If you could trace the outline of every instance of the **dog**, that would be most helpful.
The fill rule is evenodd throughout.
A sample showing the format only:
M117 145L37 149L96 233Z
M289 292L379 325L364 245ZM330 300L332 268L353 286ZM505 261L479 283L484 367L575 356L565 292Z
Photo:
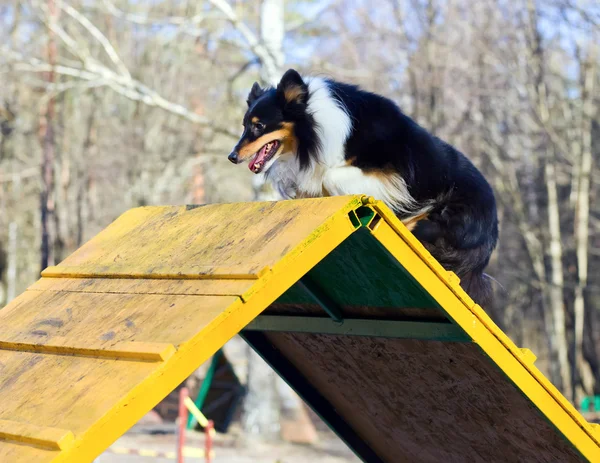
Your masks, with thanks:
M338 195L366 194L386 203L444 268L457 274L465 291L482 307L490 308L492 295L491 278L483 272L498 241L498 220L494 193L489 183L468 158L452 146L432 135L409 117L390 99L361 89L357 86L319 77L303 77L292 68L285 73L276 87L263 88L255 82L247 98L248 108L243 120L243 134L228 158L233 164L248 162L250 170L256 174L263 172L283 198L324 197Z

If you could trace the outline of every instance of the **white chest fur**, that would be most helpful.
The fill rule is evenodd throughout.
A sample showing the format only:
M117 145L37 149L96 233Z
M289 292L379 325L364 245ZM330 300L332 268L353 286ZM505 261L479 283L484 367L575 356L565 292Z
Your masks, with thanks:
M367 173L356 167L347 165L332 167L320 164L313 164L308 169L300 170L294 157L290 157L286 159L280 159L269 173L269 177L278 192L285 198L317 197L328 196L363 194L382 200L395 211L407 216L418 215L428 211L430 207L419 207L410 194L405 182L400 175L392 173Z

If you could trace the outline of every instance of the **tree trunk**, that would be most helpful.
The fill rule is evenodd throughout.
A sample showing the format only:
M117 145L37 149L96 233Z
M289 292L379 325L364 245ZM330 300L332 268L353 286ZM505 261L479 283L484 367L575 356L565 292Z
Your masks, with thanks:
M42 182L42 190L40 196L41 238L41 271L54 263L52 246L51 217L54 212L55 205L53 200L54 178L55 146L54 121L55 115L55 102L54 97L50 96L41 117L40 124L40 133L42 145L42 162L41 166ZM53 30L49 26L48 31L48 43L47 47L48 61L51 66L56 65L57 55L57 48ZM49 21L52 25L57 19L57 8L54 0L48 0ZM53 84L56 80L54 71L52 68L48 73L47 80L49 84Z
M263 0L261 5L260 22L260 34L261 40L268 52L270 60L264 60L261 64L261 77L264 82L271 85L275 85L280 78L284 62L283 43L285 31L284 4L284 0Z
M553 331L555 338L554 346L557 352L560 369L561 384L559 386L567 397L572 397L570 362L569 364L564 303L564 287L563 254L560 225L560 214L558 201L556 175L554 161L554 156L549 153L545 167L546 183L548 199L548 221L550 241L549 251L551 270L551 282L548 301L552 313Z
M278 440L280 436L280 404L277 387L278 376L270 367L251 347L247 345L248 364L247 393L244 402L242 421L244 431L250 436L256 436L263 440Z
M546 331L550 327L552 332L548 332L551 360L559 364L551 365L551 369L558 369L558 375L554 374L552 379L567 397L572 397L572 388L571 365L569 361L569 344L567 338L564 289L563 251L561 238L559 202L555 166L554 151L550 154L547 148L545 159L545 171L548 200L548 221L550 244L549 248L545 253L550 262L551 274L549 278L549 285L544 285L543 291L546 309L550 309L550 314L545 313L543 317L551 319L551 323L546 324ZM543 142L546 145L557 142L547 134L547 128L551 126L550 113L548 103L548 89L546 85L546 57L539 25L539 14L535 1L527 0L529 56L532 71L529 77L529 89L531 98L535 103L536 115L541 121L539 128L543 135Z
M590 179L592 168L592 127L594 88L596 76L594 58L595 47L591 47L590 51L589 64L585 72L582 96L583 102L581 123L582 147L579 168L579 177L576 210L575 230L576 240L577 272L577 283L575 289L574 312L575 366L580 385L577 395L592 394L594 389L595 382L593 372L583 356L583 342L585 322L585 290L587 286L588 278L589 227L590 205Z
M18 226L16 220L9 223L8 242L8 248L7 252L8 256L7 269L7 283L6 304L16 297L17 269L17 260L18 238Z
M284 62L283 45L285 30L284 5L283 0L263 0L261 4L260 19L260 39L268 52L267 59L261 60L261 79L265 85L276 85L281 75ZM253 186L256 200L265 201L270 201L280 199L269 183L265 182L265 175L262 173L253 177Z

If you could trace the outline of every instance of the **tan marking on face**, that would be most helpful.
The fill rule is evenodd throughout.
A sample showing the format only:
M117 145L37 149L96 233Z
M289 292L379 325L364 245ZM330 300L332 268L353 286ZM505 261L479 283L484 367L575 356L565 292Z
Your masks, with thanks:
M403 223L408 230L412 232L416 226L418 222L422 220L426 220L428 216L428 213L424 213L417 216L410 218L406 221L403 221Z
M305 95L305 90L300 86L291 86L293 87L286 88L284 91L284 96L286 101L289 102L293 102L298 100Z
M292 123L283 123L283 127L281 129L265 134L253 142L244 144L239 150L239 157L241 160L245 160L249 158L262 148L262 146L272 141L279 140L282 144L285 152L297 146L296 138L294 135Z
M354 166L354 162L356 161L356 157L351 157L345 161L345 164L348 166Z
M259 122L259 118L255 116L251 118L251 122L254 124L258 123Z

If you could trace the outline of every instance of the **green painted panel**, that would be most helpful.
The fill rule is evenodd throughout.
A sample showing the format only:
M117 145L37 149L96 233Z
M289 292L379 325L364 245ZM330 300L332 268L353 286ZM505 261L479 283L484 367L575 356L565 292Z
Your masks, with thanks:
M289 289L281 296L276 301L276 303L305 304L315 304L314 299L307 294L303 289L295 284Z
M387 308L401 307L408 308L420 308L436 310L439 306L435 301L372 235L367 228L360 228L308 273L311 280L320 286L325 293L338 305L365 306ZM299 287L295 285L278 299L277 303L314 304L314 300Z

